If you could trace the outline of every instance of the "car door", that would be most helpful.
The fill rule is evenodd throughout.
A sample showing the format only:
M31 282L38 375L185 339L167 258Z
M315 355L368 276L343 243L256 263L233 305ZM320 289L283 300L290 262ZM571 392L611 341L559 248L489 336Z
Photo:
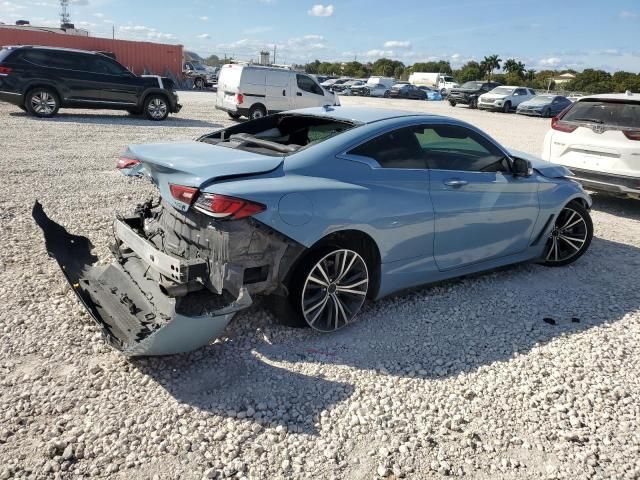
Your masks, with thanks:
M348 160L364 163L370 167L356 181L371 192L375 201L370 207L376 211L372 215L376 218L375 226L380 232L380 248L384 253L385 263L412 258L428 258L431 265L433 261L433 209L428 192L429 182L429 175L421 148L411 126L385 131L349 150L341 157ZM404 285L425 283L424 272L416 270L412 272L415 278L401 281ZM354 182L353 173L348 181Z
M287 70L271 70L267 71L264 91L267 111L272 112L276 112L288 110L294 108L295 74ZM255 102L261 102L261 99L256 97Z
M445 271L463 267L488 260L520 253L528 247L539 210L537 191L539 186L535 177L517 177L511 174L509 162L503 151L490 140L476 131L462 126L441 124L425 125L417 136L423 150L430 174L430 194L435 216L434 258L439 269Z
M100 83L101 89L101 101L106 104L111 104L115 106L122 105L137 105L139 96L142 88L142 79L138 77L117 62L105 56L99 55L92 55L90 61L90 69L96 80Z
M527 89L523 88L516 88L511 98L512 106L512 108L516 108L519 104L531 98L528 94Z
M296 95L294 99L295 108L301 108L323 106L326 102L325 91L309 76L301 74L296 74Z

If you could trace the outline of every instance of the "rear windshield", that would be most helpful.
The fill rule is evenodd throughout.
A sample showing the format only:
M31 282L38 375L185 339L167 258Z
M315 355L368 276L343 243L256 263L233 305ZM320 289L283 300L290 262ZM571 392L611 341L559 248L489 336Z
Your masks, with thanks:
M575 103L563 118L564 121L585 122L608 125L627 128L640 128L640 102L617 101L597 100L583 100Z
M283 156L291 154L309 146L314 145L357 126L357 123L320 116L292 114L276 114L259 119L238 124L223 130L218 131L200 138L200 141L217 145L260 153L271 156Z
M11 49L3 48L5 49L0 49L0 62L2 62L15 50Z

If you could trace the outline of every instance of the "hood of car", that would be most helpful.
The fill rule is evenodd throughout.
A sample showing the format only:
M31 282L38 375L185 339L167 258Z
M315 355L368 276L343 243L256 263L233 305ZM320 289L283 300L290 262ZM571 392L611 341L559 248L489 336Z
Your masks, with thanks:
M477 93L481 91L480 89L468 88L463 88L459 87L461 88L455 88L451 89L451 93L469 93L467 94Z
M492 99L496 100L499 99L503 99L511 95L506 94L500 94L490 93L486 93L480 96L485 99Z
M522 158L531 162L533 168L541 175L548 178L561 178L573 176L573 173L567 168L563 166L545 161L540 158L530 154L516 150L510 150L509 153L514 157Z
M548 101L541 101L527 100L529 101L522 102L519 106L526 107L543 107L550 104L552 102Z

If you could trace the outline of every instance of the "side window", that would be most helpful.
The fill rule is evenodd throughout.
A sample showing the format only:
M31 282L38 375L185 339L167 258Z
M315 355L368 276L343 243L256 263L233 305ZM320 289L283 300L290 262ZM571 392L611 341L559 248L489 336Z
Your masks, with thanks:
M324 93L320 87L308 76L304 75L297 74L297 85L299 89L307 92L319 95L324 95Z
M416 136L422 149L429 169L482 172L509 172L508 164L503 153L489 141L475 132L467 128L453 125L431 125L416 129Z
M526 90L521 88L519 88L514 91L514 95L518 96L522 96L526 95Z
M118 75L122 74L125 70L119 64L106 58L102 58L98 56L96 56L90 59L90 71L101 74Z
M375 160L384 168L411 169L425 169L426 165L423 152L415 133L415 127L407 127L385 133L355 148L348 152L349 154L362 156L371 158Z

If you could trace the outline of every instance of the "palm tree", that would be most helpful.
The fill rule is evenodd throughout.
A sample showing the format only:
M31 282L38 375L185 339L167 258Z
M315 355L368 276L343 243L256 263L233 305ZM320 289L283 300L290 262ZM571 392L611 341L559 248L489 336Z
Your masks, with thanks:
M510 73L515 71L517 64L516 60L510 58L510 59L505 60L502 68L505 72Z
M502 61L498 55L493 55L489 56L485 56L481 64L484 71L488 73L489 77L489 81L491 81L491 77L494 70L500 69L500 64Z
M526 76L529 81L533 81L535 80L535 76L537 72L535 69L528 69L526 72Z

